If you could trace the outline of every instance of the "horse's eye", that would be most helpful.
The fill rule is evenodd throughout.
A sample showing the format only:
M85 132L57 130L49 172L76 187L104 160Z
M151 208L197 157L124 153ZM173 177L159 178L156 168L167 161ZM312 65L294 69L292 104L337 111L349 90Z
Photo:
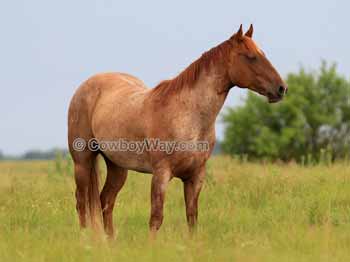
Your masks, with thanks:
M249 61L253 62L257 60L257 56L255 55L247 55L245 56Z

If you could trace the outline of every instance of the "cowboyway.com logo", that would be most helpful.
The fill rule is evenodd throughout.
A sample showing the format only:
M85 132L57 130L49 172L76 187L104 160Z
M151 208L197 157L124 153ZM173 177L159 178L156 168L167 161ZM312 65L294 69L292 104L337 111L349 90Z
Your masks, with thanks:
M161 151L170 154L177 151L192 151L203 152L209 150L209 145L208 141L163 141L158 138L147 138L141 141L133 141L127 140L123 138L111 141L100 141L94 138L87 141L81 138L76 138L73 142L73 149L77 151L83 151L87 149L91 151L116 151L127 152L125 151L136 152L137 154L141 154L146 151Z

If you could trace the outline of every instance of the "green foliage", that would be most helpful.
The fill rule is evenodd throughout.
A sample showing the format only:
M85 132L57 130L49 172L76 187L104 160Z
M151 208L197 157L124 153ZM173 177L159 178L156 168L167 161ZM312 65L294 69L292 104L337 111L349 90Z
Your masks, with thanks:
M338 158L347 158L350 151L350 82L338 74L335 65L329 66L323 61L318 73L311 73L301 69L298 74L288 74L286 81L289 87L289 91L284 100L277 104L268 104L264 98L250 92L243 106L228 109L223 118L227 128L222 146L224 152L234 155L248 154L250 158L280 159L287 161L293 159L308 164L317 161L328 162Z

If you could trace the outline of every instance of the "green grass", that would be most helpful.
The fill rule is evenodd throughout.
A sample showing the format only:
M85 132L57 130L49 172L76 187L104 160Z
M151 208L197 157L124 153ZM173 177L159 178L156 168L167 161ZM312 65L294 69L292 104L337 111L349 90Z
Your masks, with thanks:
M207 180L200 197L198 230L192 238L188 234L186 226L182 186L181 182L175 179L170 184L166 198L164 222L155 243L149 243L148 224L150 205L150 175L130 173L127 182L120 194L114 214L117 228L117 239L113 242L97 241L89 231L81 232L78 226L78 219L75 211L74 184L73 176L63 164L57 169L57 163L46 161L18 162L0 162L0 261L183 261L350 261L350 165L338 163L330 166L322 165L310 167L302 167L295 164L284 165L243 163L224 157L214 157L209 162Z

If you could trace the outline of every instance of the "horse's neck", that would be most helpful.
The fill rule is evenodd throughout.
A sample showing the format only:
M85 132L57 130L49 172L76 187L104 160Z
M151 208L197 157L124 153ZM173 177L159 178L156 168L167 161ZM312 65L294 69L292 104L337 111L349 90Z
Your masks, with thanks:
M191 114L193 119L197 124L198 128L205 129L214 127L215 121L224 103L230 87L230 81L224 70L211 66L208 72L202 72L193 86L185 88L179 92L180 101L182 105L186 105L182 108L179 109L186 112L183 113Z

